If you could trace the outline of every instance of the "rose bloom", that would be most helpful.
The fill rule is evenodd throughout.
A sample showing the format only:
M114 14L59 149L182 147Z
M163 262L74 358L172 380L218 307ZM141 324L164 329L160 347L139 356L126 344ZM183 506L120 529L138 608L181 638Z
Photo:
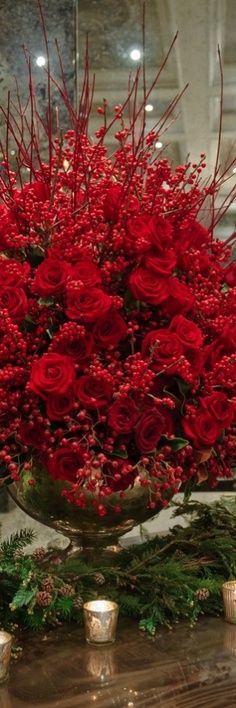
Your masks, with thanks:
M71 268L70 280L74 281L78 281L82 282L84 286L91 287L101 284L101 273L99 269L95 263L91 259L87 258L82 258Z
M50 350L66 355L72 358L78 365L83 366L90 357L94 349L94 342L93 337L91 333L85 330L83 326L81 326L81 331L70 335L66 330L64 336L60 336L60 340L52 343L50 347ZM63 334L63 324L58 334Z
M114 311L107 313L104 317L99 319L96 323L93 328L93 334L96 345L101 348L104 349L116 348L119 344L121 340L125 338L127 331L127 326L125 322L119 313Z
M208 410L211 414L221 425L221 427L226 428L230 425L233 419L234 413L233 405L228 399L226 395L222 392L218 391L214 391L212 394L205 396L201 399L201 405L204 409Z
M197 447L207 446L208 447L212 446L217 440L223 427L216 419L213 415L204 408L201 407L196 410L196 415L187 417L182 419L182 426L185 435L192 440L193 444Z
M113 388L112 384L103 377L95 376L90 374L79 377L76 382L74 388L75 396L85 408L92 409L99 409L105 407L111 399L113 395Z
M133 431L134 426L137 421L139 413L138 409L132 399L128 397L123 397L121 396L115 401L109 410L108 417L108 424L116 434L127 434Z
M163 256L167 249L168 249L172 246L173 242L173 228L170 222L166 218L159 216L154 216L151 220L151 242L152 244L158 252L163 252Z
M64 292L70 271L69 264L64 261L48 257L38 266L32 287L35 292L44 297L58 295Z
M194 297L191 292L189 288L186 284L181 282L177 277L171 277L168 281L168 292L169 296L165 303L165 309L169 315L173 316L176 314L188 312L193 306L194 302Z
M39 359L33 362L31 372L29 383L30 389L32 390L42 398L47 399L49 395L56 394L65 394L73 384L75 379L75 367L71 358L55 353L46 353Z
M170 249L158 255L154 254L150 254L146 255L145 260L145 265L147 269L152 271L158 274L163 276L168 275L170 276L176 265L176 255L174 249Z
M51 420L60 420L64 418L64 416L68 415L73 407L74 403L74 398L73 393L70 389L69 391L62 394L56 394L48 397L46 403L47 417Z
M201 331L199 327L193 322L189 320L182 315L176 315L172 320L170 326L170 330L176 333L176 334L183 346L184 350L199 348L203 343L203 336Z
M127 235L128 241L130 241L133 247L140 253L144 252L150 249L151 242L152 226L152 217L146 214L140 214L131 217L127 221Z
M38 201L39 202L44 202L48 199L50 198L50 192L49 187L45 182L38 180L34 181L36 182L29 183L24 185L22 189L22 193L26 195L27 195L31 194L33 199Z
M168 329L163 329L161 330L151 330L145 337L142 344L142 355L145 359L150 358L150 366L156 371L160 371L165 364L168 367L177 362L183 354L183 347L177 335Z
M227 354L234 353L236 352L236 324L232 324L228 323L224 328L220 337L220 341L219 343L223 345L225 350L226 355Z
M180 243L181 250L189 250L187 249L200 250L201 252L202 246L207 246L210 242L210 235L207 229L198 222L193 220L186 219L185 221L176 234L176 244Z
M160 304L167 300L169 292L168 287L168 281L150 270L141 267L136 269L129 275L129 287L131 292L135 299L155 305Z
M0 289L0 307L8 310L9 315L14 322L21 322L27 314L28 310L28 303L26 295L23 289L19 287L4 287Z
M79 320L90 323L96 322L97 319L103 317L108 312L111 307L112 302L111 297L102 290L94 287L89 289L86 287L79 288L73 287L68 287L67 292L67 304L66 313L69 319L75 320Z
M116 223L118 219L119 215L119 211L121 206L124 195L124 187L118 184L114 184L107 190L106 195L103 206L104 218L106 221L110 221Z
M76 451L73 450L68 447L61 447L56 450L49 459L47 464L47 468L50 475L55 481L59 480L63 480L72 483L76 483L79 479L79 475L78 470L84 465L83 454L83 450L77 448Z
M31 446L34 448L41 448L43 436L45 431L44 427L38 423L29 422L25 422L21 421L19 429L19 436L20 440L23 445Z
M228 267L224 269L223 274L223 281L227 283L230 287L236 287L236 262L234 262L226 266Z
M191 365L191 372L193 375L197 377L201 375L203 371L205 363L205 353L203 349L190 349L190 348L186 351L185 356L187 360Z
M145 411L139 420L138 424L136 428L136 443L137 447L141 452L146 454L150 453L154 451L161 437L165 431L165 422L163 417L156 408L150 408Z

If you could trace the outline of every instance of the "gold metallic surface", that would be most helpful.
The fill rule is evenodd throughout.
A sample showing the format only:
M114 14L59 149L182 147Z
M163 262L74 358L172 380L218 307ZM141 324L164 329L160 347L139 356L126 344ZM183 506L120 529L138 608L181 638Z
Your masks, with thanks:
M119 608L117 603L108 600L103 599L99 600L90 601L84 604L83 609L85 632L86 641L90 644L99 644L114 643L116 636L116 631Z
M8 677L9 667L11 654L12 636L8 633L4 631L0 631L0 683L4 682Z
M81 547L108 546L116 544L119 537L128 532L135 526L153 517L154 513L148 506L149 496L147 488L137 484L125 491L125 496L122 500L122 510L118 513L114 512L114 506L120 502L119 494L113 494L102 503L106 506L107 514L101 518L93 507L93 496L87 496L87 506L84 510L74 506L61 496L61 490L63 486L49 479L45 473L41 471L35 475L36 487L30 486L23 478L21 482L10 484L9 493L20 508L36 520L52 528L68 537L74 543ZM157 507L155 513L159 512L162 507Z
M222 587L224 607L225 618L228 623L236 624L236 580L232 580L224 583Z

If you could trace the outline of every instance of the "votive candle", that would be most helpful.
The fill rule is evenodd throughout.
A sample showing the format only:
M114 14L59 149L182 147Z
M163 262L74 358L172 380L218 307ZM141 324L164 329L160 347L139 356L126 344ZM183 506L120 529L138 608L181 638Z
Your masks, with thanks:
M12 636L8 632L4 631L0 631L0 683L4 682L8 677L9 670L9 666L11 654Z
M233 581L228 581L224 583L222 587L224 607L225 620L231 623L236 624L236 580L231 580Z
M102 599L100 600L90 601L85 603L83 607L85 630L85 635L86 641L90 644L99 644L114 643L116 636L116 632L119 607L117 603L109 600Z

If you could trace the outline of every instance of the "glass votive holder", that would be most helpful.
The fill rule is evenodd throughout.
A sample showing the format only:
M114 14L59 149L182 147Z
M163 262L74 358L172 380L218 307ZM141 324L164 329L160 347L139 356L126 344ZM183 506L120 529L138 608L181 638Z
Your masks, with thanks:
M228 581L223 584L222 589L223 596L224 610L225 620L233 624L236 624L236 580L231 580L233 581Z
M86 641L90 644L101 644L114 643L116 638L116 631L119 608L118 604L109 600L102 599L100 600L89 601L84 604L83 609Z
M7 632L2 630L0 633L0 683L1 683L7 680L9 672L9 667L11 654L12 638L11 634Z

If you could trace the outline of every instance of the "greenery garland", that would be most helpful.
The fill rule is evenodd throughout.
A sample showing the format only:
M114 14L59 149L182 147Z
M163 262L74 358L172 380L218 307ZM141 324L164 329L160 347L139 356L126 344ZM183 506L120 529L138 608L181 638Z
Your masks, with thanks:
M158 625L170 626L182 619L188 619L192 626L201 614L219 615L222 611L221 585L225 580L236 578L236 497L229 497L209 506L198 502L188 501L176 506L174 515L191 515L190 525L184 528L177 524L166 536L147 538L139 545L131 546L108 562L100 556L100 560L87 561L82 557L63 560L58 549L48 555L43 549L37 549L30 556L24 553L25 547L32 542L34 535L31 530L22 530L0 544L0 624L2 628L39 630L66 621L82 622L82 606L85 601L103 596L118 601L121 615L129 615L138 619L140 628L154 634Z

